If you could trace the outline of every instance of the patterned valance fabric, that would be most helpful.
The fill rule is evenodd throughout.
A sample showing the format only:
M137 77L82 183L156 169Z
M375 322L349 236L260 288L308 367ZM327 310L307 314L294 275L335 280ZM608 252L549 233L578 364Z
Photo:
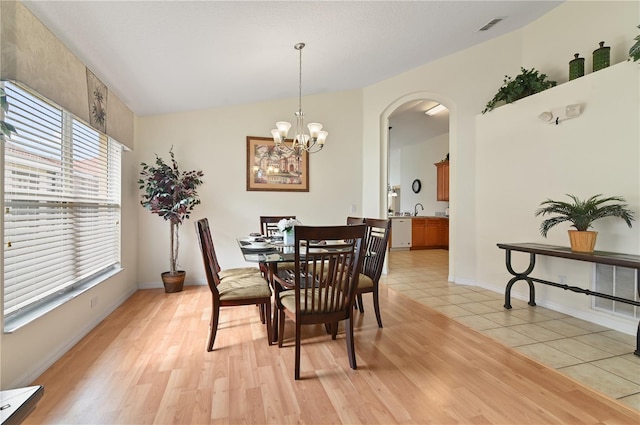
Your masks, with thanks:
M0 78L23 84L67 110L93 127L132 149L134 142L133 127L134 113L128 108L76 57L21 3L13 1L0 1Z

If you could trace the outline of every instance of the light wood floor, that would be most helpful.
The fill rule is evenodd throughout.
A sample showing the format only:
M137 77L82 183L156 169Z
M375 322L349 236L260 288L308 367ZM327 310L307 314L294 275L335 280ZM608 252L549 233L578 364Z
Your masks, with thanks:
M370 296L365 296L365 315L356 314L356 350L359 370L349 369L343 332L333 342L321 326L305 328L302 353L301 382L293 379L292 325L287 322L285 347L269 346L255 306L224 308L214 352L205 351L210 313L210 296L207 287L188 287L182 293L166 294L161 290L140 290L33 383L45 386L45 395L25 424L207 424L212 423L407 424L493 423L498 424L584 424L607 423L638 425L639 413L590 389L401 294L385 285L380 298L385 329L377 329Z

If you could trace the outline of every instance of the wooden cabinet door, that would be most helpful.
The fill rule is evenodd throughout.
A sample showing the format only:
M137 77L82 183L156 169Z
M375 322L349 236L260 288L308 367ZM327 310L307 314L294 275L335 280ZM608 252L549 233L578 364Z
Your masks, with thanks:
M425 246L434 248L442 245L442 228L440 219L427 219L425 229Z
M449 201L449 161L444 161L439 163L434 164L437 168L437 201Z
M426 219L417 219L415 218L411 220L412 222L412 243L411 248L421 248L425 246L425 236L426 238L425 225Z
M447 250L449 247L449 220L447 219L443 219L443 245Z

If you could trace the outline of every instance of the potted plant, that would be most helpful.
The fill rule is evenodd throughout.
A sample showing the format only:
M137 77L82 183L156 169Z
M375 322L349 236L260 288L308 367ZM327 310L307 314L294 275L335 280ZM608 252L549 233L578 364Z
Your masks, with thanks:
M296 225L301 225L302 223L298 220L294 218L288 218L290 219L283 218L278 223L278 228L283 234L283 243L286 245L292 245L295 243L294 234L294 229Z
M139 182L139 188L143 191L141 205L153 213L158 215L170 222L170 270L161 274L166 293L182 291L186 272L181 270L177 270L177 266L179 246L179 227L190 215L194 207L200 203L197 191L197 187L202 183L203 171L180 171L171 147L169 152L172 164L168 164L156 154L155 164L151 165L142 162Z
M636 40L635 44L630 48L629 53L630 59L633 59L633 61L637 61L640 60L640 34L633 39ZM640 29L640 25L638 25L639 30Z
M485 108L482 112L482 114L492 110L497 106L499 102L511 103L517 100L542 91L555 86L557 82L548 80L546 74L540 74L534 67L530 70L521 67L521 73L514 78L506 75L503 84L493 98L487 103Z
M606 217L620 217L631 228L634 217L623 197L615 196L603 198L601 194L595 195L583 201L574 195L566 194L571 198L572 202L557 201L548 199L540 204L541 208L535 211L535 216L556 215L543 221L540 226L540 233L545 237L551 228L563 222L570 222L576 230L568 230L572 251L581 252L593 252L596 240L597 232L588 230L595 220Z
M0 141L4 141L6 137L7 138L11 137L12 133L16 134L16 128L11 124L7 123L3 120L0 120ZM0 88L0 107L5 114L8 111L9 105L6 98L6 94L3 88Z

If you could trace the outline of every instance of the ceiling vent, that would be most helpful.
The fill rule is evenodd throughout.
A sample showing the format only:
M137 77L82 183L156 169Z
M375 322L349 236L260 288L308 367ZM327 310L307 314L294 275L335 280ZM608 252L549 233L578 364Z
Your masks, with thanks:
M495 18L493 19L477 31L486 31L504 19L505 18Z

